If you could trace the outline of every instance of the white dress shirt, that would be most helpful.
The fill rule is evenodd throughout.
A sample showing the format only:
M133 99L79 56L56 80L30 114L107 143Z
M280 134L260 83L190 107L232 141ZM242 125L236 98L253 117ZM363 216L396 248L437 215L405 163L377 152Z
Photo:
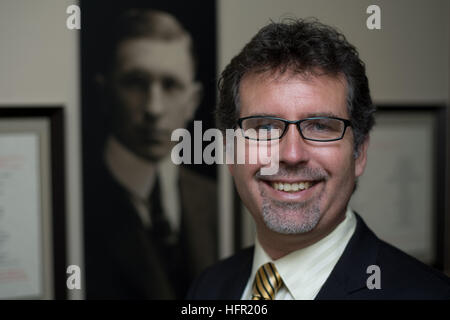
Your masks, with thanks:
M341 256L356 227L356 219L354 214L350 208L347 208L345 219L329 234L322 239L308 247L292 252L285 256L274 261L270 258L264 250L256 237L253 263L251 273L245 289L241 298L243 300L250 300L252 296L252 289L253 283L257 270L263 265L268 262L273 262L281 277L284 284L277 293L275 297L276 300L312 300L315 298Z
M105 151L105 161L108 168L116 180L128 191L130 198L138 213L141 220L145 227L151 227L151 219L145 201L149 198L154 186L156 174L159 175L161 194L161 201L164 211L165 216L174 232L179 230L181 214L180 209L178 181L178 167L171 160L170 154L164 159L157 163L150 162L134 154L116 139L111 136L107 141Z

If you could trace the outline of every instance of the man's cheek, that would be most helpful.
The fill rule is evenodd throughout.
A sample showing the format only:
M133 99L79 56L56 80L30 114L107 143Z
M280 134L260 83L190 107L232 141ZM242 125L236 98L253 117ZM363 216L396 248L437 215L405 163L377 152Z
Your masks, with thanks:
M262 175L272 175L278 173L279 161L279 144L278 140L270 141L266 141L246 140L246 143L243 145L237 144L238 147L237 158L238 163L244 163L250 165L254 165L253 170L257 169L260 170Z
M117 99L123 107L125 109L136 109L140 107L143 108L145 107L145 96L142 94L138 92L123 92L123 91L118 93L117 98Z

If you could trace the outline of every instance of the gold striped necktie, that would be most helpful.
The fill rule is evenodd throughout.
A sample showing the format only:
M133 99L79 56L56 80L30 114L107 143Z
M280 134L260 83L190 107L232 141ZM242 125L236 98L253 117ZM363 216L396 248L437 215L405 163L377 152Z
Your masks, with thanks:
M272 263L266 263L258 269L253 283L252 294L252 300L274 300L276 293L283 283L281 277L277 271L275 265Z

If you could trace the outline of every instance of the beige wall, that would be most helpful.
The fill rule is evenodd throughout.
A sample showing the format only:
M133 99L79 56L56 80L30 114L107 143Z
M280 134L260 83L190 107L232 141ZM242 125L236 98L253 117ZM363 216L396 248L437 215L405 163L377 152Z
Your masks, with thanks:
M381 103L410 102L445 102L448 97L448 58L449 54L448 37L448 13L449 3L445 0L424 1L420 0L377 1L371 0L342 0L338 1L320 0L219 0L219 59L221 70L232 56L237 53L256 31L271 19L277 21L283 17L316 17L323 22L338 27L359 50L362 58L367 64L368 75L374 100ZM381 9L382 30L367 30L366 25L366 8L371 4L378 4Z
M66 125L65 129L66 157L67 240L69 245L67 259L68 264L83 265L81 247L81 201L80 186L81 182L80 159L80 138L79 119L80 101L79 94L78 31L71 31L66 28L66 9L68 5L77 3L77 1L63 0L1 0L0 7L0 106L47 105L64 105ZM69 293L71 297L78 298L83 293L74 289Z

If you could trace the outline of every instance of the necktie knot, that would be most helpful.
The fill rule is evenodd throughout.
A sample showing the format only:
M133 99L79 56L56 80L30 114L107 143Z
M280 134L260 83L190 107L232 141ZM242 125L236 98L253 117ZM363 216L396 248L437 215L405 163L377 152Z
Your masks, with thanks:
M276 294L278 290L283 284L281 277L276 269L275 265L272 263L266 263L258 269L255 278L253 285L252 292L252 300L274 300Z

